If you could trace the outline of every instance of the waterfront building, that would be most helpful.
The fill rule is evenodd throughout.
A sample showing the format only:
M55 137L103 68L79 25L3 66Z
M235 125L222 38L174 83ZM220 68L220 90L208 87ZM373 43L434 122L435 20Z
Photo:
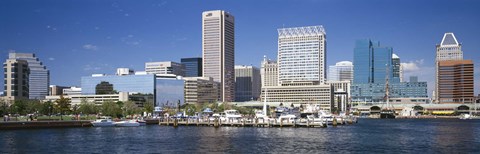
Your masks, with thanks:
M215 81L220 83L220 97L222 102L232 102L235 98L235 73L234 66L235 62L234 49L235 45L234 40L234 16L227 12L222 10L216 10L212 11L205 11L202 15L202 47L203 69L203 77L212 77Z
M6 60L7 61L3 64L4 72L4 99L6 100L13 101L19 99L28 99L29 97L29 77L30 71L27 60L14 59L10 58Z
M50 85L49 88L49 96L56 96L63 95L63 90L71 87L60 86L54 85Z
M278 73L279 83L283 85L287 84L292 85L297 85L292 83L298 82L302 83L307 82L312 82L317 85L325 84L326 80L326 34L323 26L311 26L305 27L284 28L278 29Z
M275 61L267 59L267 58L265 55L264 58L261 64L261 77L262 87L273 86L278 86L278 65Z
M332 107L333 89L330 85L301 85L299 86L273 86L262 88L262 101L265 101L266 98L268 102L280 102L286 105L295 104L293 105L297 106L304 104L318 104L322 110L326 110L330 111Z
M385 102L385 91L387 79L388 77L389 89L389 98L390 100L394 99L406 101L413 100L418 101L416 100L425 101L420 103L426 103L428 99L422 99L424 98L428 98L427 89L427 82L409 81L411 82L400 82L400 58L396 55L393 54L393 48L391 47L380 46L380 42L369 40L357 40L354 52L354 79L350 89L351 91L351 101L356 103L361 102L380 103Z
M63 89L63 95L81 95L82 89L80 87L76 87L74 86L72 87L68 87L70 88Z
M185 72L184 73L185 77L201 77L203 76L202 69L202 58L200 57L196 58L183 58L181 59L181 63L184 67L185 68Z
M351 81L349 80L345 80L343 81L327 81L327 84L331 86L332 88L333 93L332 95L333 99L332 106L332 110L339 111L349 111L347 110L351 107L350 100L349 100L351 95L350 92L351 92L350 87L351 89Z
M129 97L129 93L125 92L120 92L118 94L114 94L94 95L83 95L79 94L71 95L63 95L64 98L67 98L71 100L71 105L79 105L84 101L88 102L93 103L96 105L102 105L102 103L109 101L117 102L119 101L123 102L128 101L132 101ZM49 101L53 102L59 99L60 99L61 95L56 95L54 96L46 96L46 98L42 101Z
M163 62L149 62L145 63L145 70L147 74L154 74L159 75L172 74L178 76L184 76L184 67L182 64L170 61L165 61Z
M441 43L436 45L436 75L435 98L435 103L472 103L474 95L473 93L474 77L474 68L472 60L463 60L463 56L462 45L457 40L454 34L449 32L444 34Z
M48 69L44 65L35 54L31 53L9 53L9 58L12 59L16 59L23 60L27 61L30 72L29 77L29 99L42 99L49 94L50 77L50 73Z
M236 65L235 68L235 81L236 85L235 96L235 101L239 102L246 101L258 100L259 97L261 92L261 83L260 70L257 68L253 66Z
M447 61L438 61L438 69L437 76L438 80L437 87L437 99L438 103L474 103L474 63L470 60L449 60Z
M185 82L185 103L189 104L206 103L214 103L218 101L219 99L219 83L212 80L214 79L210 77L186 77L184 78L183 78Z
M352 62L348 61L340 61L342 62L338 62L334 65L329 67L328 76L327 74L328 81L352 81L353 79L353 66Z
M135 74L135 71L133 69L127 68L117 68L117 70L116 75L120 76L127 75L131 75Z

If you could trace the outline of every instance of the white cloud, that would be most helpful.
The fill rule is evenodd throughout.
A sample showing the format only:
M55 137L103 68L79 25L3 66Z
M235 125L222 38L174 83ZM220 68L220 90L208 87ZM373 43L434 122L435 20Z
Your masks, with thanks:
M47 59L51 61L55 60L55 58L51 57Z
M414 62L410 61L412 62L402 63L401 62L401 67L402 67L404 72L409 72L418 71L420 69L416 62Z
M87 44L83 45L83 48L87 50L98 50L98 47L94 45L90 44Z

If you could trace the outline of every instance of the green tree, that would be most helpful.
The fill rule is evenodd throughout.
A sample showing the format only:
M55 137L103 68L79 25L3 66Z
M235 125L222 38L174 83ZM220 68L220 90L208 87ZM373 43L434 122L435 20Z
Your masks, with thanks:
M78 109L78 113L79 112L83 114L96 114L98 113L98 109L96 105L93 103L89 102L85 99L82 99L80 105Z
M124 111L125 115L132 115L138 113L137 105L134 102L130 101L125 101L127 102L123 103L123 108L122 108L125 112Z
M186 113L186 115L192 116L195 115L196 110L196 106L193 104L185 104L184 107L184 109Z
M63 97L63 95L61 95L60 98L55 101L55 109L62 115L66 114L71 111L71 100L68 98Z
M148 113L152 113L154 109L154 105L153 102L149 101L148 101L144 103L144 109L143 107L144 111L145 112L148 114Z
M40 109L39 112L44 115L51 115L52 112L54 108L54 103L50 101L46 101L48 102L45 102L42 104Z
M105 101L107 102L103 102L101 107L102 115L107 116L115 117L119 118L122 117L122 110L118 104L120 104L121 103L116 104L118 103L111 101ZM121 104L123 104L122 102Z
M0 115L2 115L2 116L6 114L8 114L8 109L10 105L9 105L8 101L1 99L0 100Z
M26 115L27 113L27 106L28 101L23 99L18 99L20 100L15 100L13 104L10 106L13 113L22 115Z

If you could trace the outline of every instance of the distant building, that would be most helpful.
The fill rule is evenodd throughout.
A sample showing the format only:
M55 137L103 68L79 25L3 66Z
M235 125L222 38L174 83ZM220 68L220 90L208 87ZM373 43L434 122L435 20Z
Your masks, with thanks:
M56 85L50 85L49 88L50 89L49 92L49 96L56 96L63 95L63 90L71 87L58 86Z
M127 68L117 68L117 70L116 75L120 76L125 75L131 75L135 74L135 71L133 69Z
M203 73L203 77L212 77L215 81L220 83L220 101L225 102L232 102L235 98L235 74L234 70L235 60L235 39L234 16L227 12L222 10L215 10L211 11L205 11L202 15L202 33Z
M28 99L29 97L29 78L30 70L27 61L18 59L9 58L6 61L3 65L4 67L4 99L13 101L19 99Z
M182 79L186 80L185 81L185 103L191 104L195 104L200 103L200 104L207 103L213 103L218 101L219 99L219 83L214 81L213 80L212 78L208 77L186 77Z
M50 73L48 69L44 65L35 54L31 53L9 53L9 58L12 59L24 60L27 61L29 69L30 69L29 82L28 81L29 87L29 99L44 99L49 93L50 77Z
M464 60L463 57L462 44L459 43L453 33L445 33L441 42L439 45L436 45L436 74L435 99L435 103L473 103L474 97L474 63L470 60Z
M262 88L262 101L265 101L266 98L268 102L281 102L285 105L293 104L297 106L304 104L315 104L319 105L322 110L326 110L330 111L332 107L333 97L333 88L329 85L302 85L300 86L275 86Z
M82 89L79 87L74 87L76 86L72 87L71 87L63 89L63 95L81 95Z
M286 84L293 85L297 82L303 83L306 82L314 82L315 85L325 84L326 80L326 34L323 26L311 26L305 27L284 28L278 29L278 63L279 83L283 85Z
M474 103L474 63L470 60L452 60L448 61L438 61L438 81L437 85L438 91L437 101L440 103Z
M352 81L353 79L353 66L352 62L348 61L342 61L337 63L333 66L329 66L329 71L327 77L329 82L330 81Z
M400 63L400 58L392 52L394 48L390 47L380 46L380 43L376 41L366 40L357 40L354 52L354 79L350 89L351 91L351 102L361 102L382 103L386 101L386 84L388 78L389 88L389 101L397 103L397 101L390 101L394 99L403 101L418 100L418 103L427 103L428 98L427 87L427 82L400 82Z
M343 81L327 81L327 84L331 86L332 88L333 93L332 96L333 97L332 104L332 109L336 109L338 111L347 111L349 110L351 106L350 102L351 90L350 91L351 85L351 81L349 80L345 80Z
M163 75L168 74L172 74L178 76L184 76L184 67L182 64L174 62L168 61L164 61L166 62L149 62L145 63L145 69L146 73L150 74Z
M202 69L202 58L200 57L198 58L183 58L181 59L181 63L184 67L185 69L185 77L201 77L203 76Z
M109 101L117 102L120 101L122 102L129 101L129 93L125 92L120 92L117 94L95 95L78 95L80 94L72 95L63 95L64 98L68 98L71 99L71 105L79 105L84 101L88 102L93 103L96 105L102 105L102 103ZM60 95L55 95L57 96L46 96L45 100L42 101L49 101L53 102L60 98Z
M251 66L236 65L235 68L235 81L236 85L235 96L236 97L235 101L238 102L256 100L258 100L259 97L261 92L261 86L260 71L258 68Z
M262 87L271 86L278 86L278 66L276 62L277 61L269 60L267 59L265 55L264 58L261 64L261 79Z

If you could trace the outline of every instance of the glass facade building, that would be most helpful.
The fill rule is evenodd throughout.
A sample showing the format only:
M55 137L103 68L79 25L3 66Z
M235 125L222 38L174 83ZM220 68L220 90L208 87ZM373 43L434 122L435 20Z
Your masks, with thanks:
M98 87L99 85L103 85L110 84L113 86L113 93L125 92L129 92L130 98L137 99L145 99L143 98L154 96L153 100L156 106L163 104L165 105L180 101L182 105L184 102L184 81L180 79L174 78L156 78L154 74L146 74L142 75L133 75L113 76L115 75L107 76L104 75L100 76L94 76L82 77L81 81L82 91L82 95L93 95L97 93Z
M370 40L357 40L354 52L354 79L351 88L351 94L352 102L381 102L385 101L386 91L385 93L386 85L386 80L388 76L389 98L428 98L427 89L427 83L414 81L408 82L400 82L400 58L393 53L393 48L381 46L379 42Z
M200 77L203 75L202 70L202 58L182 58L181 60L181 64L183 64L185 68L185 77Z
M24 60L27 61L29 69L30 69L29 80L28 85L29 83L29 99L44 99L49 93L50 76L49 71L43 64L36 56L35 54L31 53L9 53L9 58L12 59Z

